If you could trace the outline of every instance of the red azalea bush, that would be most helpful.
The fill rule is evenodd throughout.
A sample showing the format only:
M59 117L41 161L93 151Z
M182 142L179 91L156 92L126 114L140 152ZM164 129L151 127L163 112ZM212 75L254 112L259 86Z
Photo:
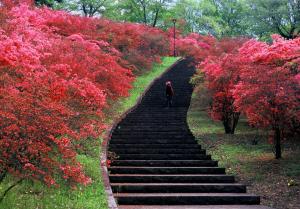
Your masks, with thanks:
M179 56L187 57L191 57L196 61L194 62L199 63L205 59L209 54L209 52L217 41L213 36L209 35L202 35L195 33L191 33L185 36L181 34L180 30L176 30L175 32L176 40L175 38L175 43L176 55ZM169 50L170 51L170 55L173 55L174 47L174 32L173 28L170 28L167 33L168 33L170 45Z
M125 23L117 23L112 21L106 20L102 20L97 22L97 28L98 38L102 39L109 43L119 51L122 53L122 57L128 62L123 64L127 67L132 69L138 73L149 69L152 67L152 63L160 60L160 56L164 56L168 54L168 50L169 44L167 36L161 29L149 27L141 24Z
M209 91L209 95L211 98L209 113L212 118L223 122L225 133L233 134L235 130L239 117L240 113L234 106L234 99L232 90L239 80L240 61L238 57L238 50L247 39L241 38L223 38L222 40L218 40L210 35L206 36L193 33L186 36L182 36L179 31L175 31L177 39L176 40L176 52L181 56L192 57L201 70L200 69L193 78L193 82L197 85L202 85L203 81L205 81L205 85ZM170 28L169 33L170 42L174 44L174 40L172 40L174 33ZM172 51L173 47L170 47L170 51Z
M209 52L209 56L201 63L200 67L202 72L204 73L205 83L212 97L212 101L211 106L209 110L209 114L213 119L222 121L223 125L224 125L225 133L230 134L234 134L235 129L239 119L240 113L234 106L234 99L232 91L235 85L239 82L240 78L240 60L238 56L239 49L246 40L242 38L226 38L217 42L210 48Z
M4 4L12 1L1 1L0 60L0 183L7 173L11 174L21 179L26 178L38 180L50 185L57 185L61 178L72 185L90 183L91 179L85 175L81 165L76 160L76 146L87 137L97 137L103 129L104 110L108 101L127 95L133 80L132 70L140 67L134 63L130 63L130 54L137 54L143 59L148 56L147 62L151 63L164 53L164 47L169 46L162 41L164 36L160 30L134 24L129 24L120 28L122 24L99 19L85 18L71 15L65 12L51 10L47 8L36 8L23 4L18 6ZM148 32L150 37L145 36Z
M181 56L193 57L200 69L193 78L193 82L197 85L201 85L204 83L208 90L208 96L211 97L209 113L212 118L223 122L225 132L233 134L239 118L240 113L244 113L247 117L250 124L257 127L271 129L274 143L276 148L275 157L281 158L281 149L280 144L281 140L289 135L300 132L300 114L299 110L300 92L300 76L299 71L300 67L300 37L293 40L285 40L275 34L273 37L273 43L270 45L266 43L255 40L248 40L244 38L225 38L218 40L210 36L204 36L192 33L186 36L181 35L179 31L175 31L176 35L176 53ZM173 38L174 32L172 27L168 32L170 41L170 54L172 54L174 41Z
M248 118L249 122L255 126L263 128L270 128L273 132L275 148L275 154L276 158L281 158L281 140L287 136L291 132L299 132L300 124L300 112L299 108L300 94L300 38L292 40L285 40L275 35L273 38L274 43L270 45L255 40L251 40L244 44L240 51L240 56L243 63L240 72L240 81L235 87L233 93L235 100L235 105L239 111L244 112Z
M105 19L82 17L71 15L63 11L54 11L46 8L38 10L40 18L44 18L44 24L52 29L55 34L66 37L75 34L80 34L84 39L105 42L111 47L117 50L122 60L118 60L119 64L132 70L142 71L149 70L154 62L158 61L160 57L168 54L169 43L168 41L167 34L160 29L146 26L142 24L116 22Z
M162 30L146 26L141 24L129 23L123 23L115 22L110 20L84 17L78 18L77 16L67 15L62 11L56 11L48 10L48 13L41 14L47 19L46 24L54 29L56 33L62 36L69 36L73 34L80 34L86 39L90 39L98 41L103 41L107 43L118 51L122 59L118 62L123 66L137 72L149 70L152 66L152 63L158 61L161 56L168 54L168 50L169 44L167 40L167 35Z
M300 56L300 39L286 40L274 35L272 44L269 44L255 40L248 40L241 38L229 38L218 41L210 47L207 58L200 66L200 73L203 73L204 81L212 97L211 108L209 112L212 118L223 122L226 133L233 133L237 123L240 113L244 113L247 117L250 124L260 128L267 128L272 130L273 141L276 149L275 155L276 159L281 157L281 144L282 139L293 133L299 133L300 123L299 100L300 102L300 76L299 72Z

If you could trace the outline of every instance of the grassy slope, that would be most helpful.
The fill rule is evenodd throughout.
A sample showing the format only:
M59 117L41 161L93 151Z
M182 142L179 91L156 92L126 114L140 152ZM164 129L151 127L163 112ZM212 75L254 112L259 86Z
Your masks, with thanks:
M86 187L82 187L77 190L72 190L65 186L61 186L60 188L48 188L40 183L38 182L25 181L10 191L1 204L0 209L103 209L107 208L107 204L106 195L104 191L99 164L99 160L100 144L101 140L95 141L88 141L85 152L78 155L79 161L83 164L87 174L93 179L93 183ZM116 110L112 116L117 117L135 104L139 96L150 83L155 78L162 74L167 68L175 62L179 58L164 57L161 64L155 64L152 70L138 77L136 80L128 98L122 99L110 108ZM0 186L0 192L11 184L12 179L8 178ZM112 121L113 119L109 117L108 121Z
M162 63L160 64L155 64L155 65L152 70L147 72L146 74L139 76L133 84L133 88L130 92L130 97L120 101L116 106L118 107L116 108L115 108L119 114L125 111L134 105L139 97L144 91L147 86L151 83L153 79L158 77L160 75L179 58L170 57L166 57L162 59Z
M262 199L262 204L269 205L279 209L299 209L300 201L300 143L295 140L284 142L285 146L283 154L283 159L279 160L275 160L272 150L272 146L267 143L266 134L248 126L246 121L243 117L239 123L235 135L228 135L224 134L224 130L221 122L217 122L210 119L204 110L203 102L199 99L201 96L201 92L193 95L191 106L188 115L188 122L192 131L201 145L211 154L214 159L219 160L220 166L225 167L227 172L232 174L237 175L237 179L248 185L248 189L250 193L252 192L261 195ZM290 187L287 183L291 178L299 185ZM255 145L252 144L253 139L257 139L259 144Z

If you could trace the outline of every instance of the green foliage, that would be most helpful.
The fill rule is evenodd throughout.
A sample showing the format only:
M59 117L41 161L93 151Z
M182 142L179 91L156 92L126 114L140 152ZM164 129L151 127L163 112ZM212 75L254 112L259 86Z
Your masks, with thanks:
M65 0L35 0L36 5L42 6L43 5L50 6L48 7L52 7L56 4L54 3L61 3Z
M249 20L252 24L250 25L251 31L259 37L263 39L269 39L269 35L273 33L278 33L285 38L291 39L295 37L299 34L300 30L300 0L292 0L294 1L286 0L249 0L247 3L249 7L249 11L248 16Z
M159 27L166 29L172 26L172 18L178 19L177 26L184 34L192 32L196 32L204 34L211 34L219 38L227 36L244 36L257 37L264 40L270 40L270 34L277 33L288 39L296 37L300 30L300 0L227 0L124 0L120 1L116 0L36 0L37 4L42 4L59 8L64 8L70 11L80 12L86 16L100 16L119 21L125 21L141 23ZM55 1L64 3L57 4Z
M190 82L195 86L203 85L205 80L205 74L201 71L199 70L192 78Z
M198 6L199 4L194 0L179 0L171 7L170 7L163 17L164 19L165 27L172 27L172 24L171 19L175 18L179 20L183 20L183 23L180 23L176 25L182 30L182 32L186 34L195 31L195 22L198 16L200 9Z
M158 25L159 26L163 26L163 17L169 8L169 4L175 0L123 0L121 1L117 1L105 12L104 16L114 20L134 22L143 23L154 27Z
M186 21L186 25L185 29L189 32L209 33L219 37L230 36L251 36L258 37L264 40L269 40L270 35L274 33L278 33L282 36L289 39L296 37L300 30L300 1L296 0L292 1L288 0L236 0L203 0L199 1L195 0L179 0L173 8L171 8L173 15L177 15L177 18L181 18Z
M185 21L184 30L182 30L186 33L191 32L196 32L206 34L210 34L214 35L218 37L227 36L242 35L247 34L247 30L246 26L245 21L246 6L244 2L240 0L203 0L199 1L195 0L178 0L174 7L170 8L170 12L175 18L181 19Z
M112 3L111 1L107 0L65 0L64 4L62 5L60 5L60 7L65 8L71 11L78 11L82 13L85 16L91 17L99 15L101 16L109 7Z

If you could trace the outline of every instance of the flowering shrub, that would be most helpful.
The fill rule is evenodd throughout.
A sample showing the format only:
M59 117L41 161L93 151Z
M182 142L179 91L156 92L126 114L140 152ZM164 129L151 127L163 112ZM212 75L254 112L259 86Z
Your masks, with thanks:
M275 35L273 37L274 43L271 45L254 40L250 40L241 47L240 52L240 58L243 63L240 73L240 81L235 87L233 93L235 100L235 105L238 109L246 114L250 123L258 127L273 129L274 142L276 150L275 157L281 158L281 147L280 142L290 132L299 132L300 124L299 98L300 92L300 38L292 40L284 40Z
M151 68L153 62L159 61L160 56L168 54L168 49L169 45L167 35L161 30L157 28L148 27L144 25L139 24L127 23L118 23L107 20L102 20L97 22L98 33L98 37L108 42L119 51L122 53L123 57L127 62L124 66L128 67L138 73L139 72L147 70Z
M211 106L209 110L210 116L214 119L222 121L225 129L225 133L234 133L241 111L246 115L250 124L257 127L271 129L273 140L276 150L275 154L276 158L281 158L281 140L292 133L299 133L300 125L299 101L300 85L299 76L300 48L300 39L286 40L277 35L273 35L273 44L269 44L255 40L249 40L242 38L225 38L217 40L209 36L204 36L193 34L183 37L179 34L176 34L177 52L182 55L193 57L196 62L201 64L198 65L200 69L193 79L193 82L197 85L205 84L212 98ZM170 38L172 33L170 30L169 36Z
M246 115L250 124L260 128L267 128L272 130L272 135L276 150L275 154L276 158L281 158L281 140L291 133L299 133L300 122L299 103L300 88L299 84L300 40L299 38L292 40L285 40L274 34L273 39L273 44L269 44L255 40L248 40L240 38L229 38L220 40L211 45L206 60L200 64L201 71L195 77L195 79L204 77L204 81L212 96L211 108L209 112L212 118L223 122L226 133L233 133L241 112ZM205 74L201 77L201 73Z
M209 52L212 48L215 43L216 43L216 39L212 36L208 35L201 35L196 33L192 33L185 36L180 34L182 33L178 30L175 31L176 35L175 43L176 51L176 55L186 57L190 57L194 58L195 62L199 63L205 59L209 54ZM174 32L172 27L168 31L169 40L170 44L169 51L170 51L170 55L173 55L174 45Z
M107 20L87 18L71 15L62 11L54 11L47 8L35 8L27 4L18 5L18 1L1 1L0 11L0 100L1 104L0 111L0 183L8 172L19 178L28 178L41 181L50 186L58 184L60 178L74 187L78 183L86 185L92 180L86 176L81 165L76 160L78 145L89 137L97 137L103 129L104 110L108 101L127 95L134 77L132 71L144 65L132 61L132 56L136 55L146 62L148 68L153 61L158 61L158 57L163 54L167 43L163 42L164 35L162 31L135 24L127 24L115 23ZM149 38L146 34L150 34Z
M235 107L234 104L233 92L232 91L234 87L238 82L240 78L240 61L238 55L238 50L241 45L245 42L245 39L238 38L232 39L227 38L217 42L210 48L209 55L204 62L202 62L200 66L204 75L206 85L210 92L212 96L212 101L211 108L209 111L210 115L213 119L222 121L226 133L233 134L237 125L240 113Z

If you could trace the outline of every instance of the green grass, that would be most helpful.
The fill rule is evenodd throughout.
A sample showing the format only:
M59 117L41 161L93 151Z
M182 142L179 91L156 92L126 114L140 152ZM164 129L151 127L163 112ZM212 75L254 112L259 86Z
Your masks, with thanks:
M78 155L78 159L84 166L87 175L93 179L93 183L85 187L81 186L77 190L73 190L68 187L63 185L58 188L49 188L42 184L38 182L33 182L28 180L23 182L12 190L8 194L3 201L0 206L1 209L56 209L93 209L97 208L102 209L108 208L107 207L106 195L104 190L99 167L99 162L98 157L94 157L89 155ZM13 179L7 178L3 184L2 189L11 183ZM95 152L99 153L99 146L95 145Z
M242 117L239 122L234 135L228 134L224 134L224 128L221 122L212 120L199 104L197 96L193 94L192 104L188 114L188 123L191 130L194 134L201 145L217 160L219 160L220 165L226 167L230 173L238 174L242 171L248 171L254 169L255 163L264 160L268 159L269 161L273 161L274 155L272 149L272 145L267 142L267 133L258 130L254 128L249 127L245 118ZM299 170L300 166L295 161L300 162L300 156L298 155L292 157L291 153L300 151L299 149L299 145L293 146L293 139L292 142L288 142L284 143L283 159L278 162L282 164L282 170L280 171L289 175L295 176L300 174ZM261 169L256 172L257 175L262 174L266 171ZM254 139L258 140L258 145L253 145L252 143Z
M136 79L133 84L133 87L130 92L130 97L123 99L116 104L113 109L117 111L119 116L121 112L122 113L130 108L134 105L135 105L138 99L145 89L153 80L159 76L169 67L180 58L168 57L164 57L161 64L154 64L153 69L138 77Z
M262 175L269 168L256 170L257 162L261 162L266 161L273 162L274 155L272 150L272 145L267 142L267 132L257 130L257 129L249 127L245 118L241 117L234 135L226 134L224 132L224 128L221 122L212 120L204 109L194 93L192 100L190 109L188 113L188 123L191 130L194 134L201 145L211 154L214 159L219 160L219 165L225 167L229 173L237 174L247 172L253 170L256 175ZM294 156L290 153L299 152L299 144L292 146L293 140L290 142L286 142L283 154L283 158L278 162L283 165L280 171L281 172L289 175L296 176L300 174L300 164L295 162L300 162L300 156L298 155ZM253 141L255 138L259 143L253 146Z
M49 188L38 182L33 182L28 180L23 182L11 190L0 205L0 209L107 209L107 202L101 175L99 158L101 139L97 140L88 140L86 146L85 153L81 153L78 155L78 159L83 165L87 175L92 178L93 183L85 187L80 187L76 190L73 190L68 187L63 185L58 188ZM138 98L145 89L151 82L154 79L160 75L179 58L166 57L162 59L162 64L155 64L152 70L142 75L137 77L134 83L129 97L121 99L112 106L110 111L114 112L114 114L109 114L109 117L107 121L111 123L113 120L135 104ZM0 195L13 181L12 177L7 177L4 182L1 183L0 188Z

